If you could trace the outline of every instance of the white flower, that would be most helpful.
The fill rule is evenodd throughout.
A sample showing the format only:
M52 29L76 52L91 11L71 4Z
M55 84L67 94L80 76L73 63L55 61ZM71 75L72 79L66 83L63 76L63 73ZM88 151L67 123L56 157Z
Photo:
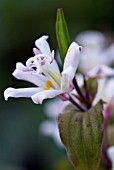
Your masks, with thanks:
M108 156L112 163L112 170L114 170L114 146L112 146L108 148L107 151Z
M80 59L79 69L84 73L88 72L88 71L96 66L103 64L108 65L112 64L113 61L114 63L114 43L110 44L112 45L107 45L107 40L105 36L100 32L96 31L83 31L85 32L82 32L76 37L76 41L83 46L83 48Z
M106 37L100 32L96 31L85 31L81 33L76 37L76 41L83 46L83 49L81 54L80 59L79 69L86 75L86 79L90 77L97 78L98 84L98 90L95 98L93 102L93 106L101 99L107 103L105 104L104 105L104 115L109 117L112 107L113 109L114 99L114 95L113 91L114 83L114 69L108 66L111 65L113 61L114 63L114 43L108 45Z
M87 73L85 76L87 78L91 78L89 77L96 78L98 82L98 91L96 96L96 100L95 98L96 101L95 104L99 101L98 100L102 99L103 101L107 102L111 101L114 96L113 90L114 84L114 69L109 67L105 65L101 65L97 66L92 69L88 72Z
M105 65L99 65L95 67L88 72L87 73L85 76L86 76L86 78L92 77L97 79L98 85L98 90L95 98L93 102L93 106L96 105L97 102L101 99L105 102L104 105L104 109L103 113L104 115L107 119L111 118L111 113L113 108L114 110L114 91L113 93L114 85L114 69L109 67Z
M44 99L48 98L52 98L59 95L66 93L67 94L73 89L72 82L73 79L79 63L79 59L81 48L77 43L73 42L70 46L66 55L65 60L63 67L63 71L60 75L60 71L56 62L54 58L54 51L51 52L50 47L47 41L48 36L42 36L42 37L37 40L36 40L35 44L37 48L32 49L34 50L35 56L28 59L25 66L21 63L17 63L16 65L16 69L13 73L13 76L18 79L28 81L36 85L36 87L28 88L22 88L18 89L12 88L11 87L5 90L4 95L6 101L9 97L16 97L14 98L23 97L31 97L34 103L38 104L40 103L41 104Z

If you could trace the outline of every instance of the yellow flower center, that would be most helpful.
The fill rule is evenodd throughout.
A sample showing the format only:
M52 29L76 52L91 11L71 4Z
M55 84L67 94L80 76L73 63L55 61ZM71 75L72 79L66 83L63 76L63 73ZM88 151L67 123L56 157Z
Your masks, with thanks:
M45 86L44 90L50 90L52 87L52 82L48 80L47 82L46 80L46 88Z

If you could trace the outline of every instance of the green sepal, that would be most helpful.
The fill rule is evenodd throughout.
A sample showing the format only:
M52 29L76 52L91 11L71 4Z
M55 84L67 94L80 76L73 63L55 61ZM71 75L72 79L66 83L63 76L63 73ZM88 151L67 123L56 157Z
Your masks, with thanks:
M61 113L58 118L58 123L60 135L62 141L66 148L69 158L76 169L77 170L97 170L98 166L99 166L101 154L101 150L103 134L103 114L102 116L103 105L101 101L97 104L97 105L86 112L77 112L77 110L71 105L67 106L64 111L62 115Z
M85 90L85 85L82 86L81 89L83 93L88 99L90 102L91 104L94 99L96 95L98 88L98 83L96 79L94 78L88 78L90 79L86 80L86 88ZM80 97L79 100L81 100Z
M71 41L70 42L70 38L68 30L67 23L66 23L63 11L60 7L57 12L56 27L56 34L59 50L62 63L64 63L64 59L66 55L67 51Z

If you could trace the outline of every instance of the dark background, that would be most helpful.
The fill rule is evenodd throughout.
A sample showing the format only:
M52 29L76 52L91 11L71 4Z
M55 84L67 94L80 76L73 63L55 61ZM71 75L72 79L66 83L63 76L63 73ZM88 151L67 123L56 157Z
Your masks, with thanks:
M101 31L107 33L113 33L114 29L114 1L112 0L70 0L71 1L63 0L18 0L20 1L14 0L1 0L0 3L0 97L0 165L0 170L68 170L72 170L72 169L67 161L66 153L64 149L58 148L52 139L44 136L39 133L38 128L41 122L47 118L43 110L43 106L45 102L41 105L36 105L29 99L11 99L7 102L4 101L3 95L3 91L8 87L26 87L27 83L22 81L17 80L11 75L15 68L15 64L19 61L24 63L29 57L33 55L32 49L34 46L34 41L42 35L47 34L50 36L49 42L50 42L52 48L57 50L57 43L56 41L55 30L56 12L58 7L62 7L64 11L65 15L69 28L70 34L73 40L76 35L80 32L84 30L92 29Z

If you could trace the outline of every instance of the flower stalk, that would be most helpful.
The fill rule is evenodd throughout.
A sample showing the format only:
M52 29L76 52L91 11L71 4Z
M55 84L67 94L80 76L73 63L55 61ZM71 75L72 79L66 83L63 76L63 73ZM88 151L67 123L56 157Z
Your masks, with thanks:
M85 96L84 95L79 86L78 85L76 78L77 77L74 77L73 82L75 88L77 92L83 101L87 108L87 109L91 108L91 104L87 97ZM86 91L86 95L87 93L88 91ZM87 90L87 88L85 89Z
M75 106L76 106L76 109L77 107L80 111L84 112L86 110L84 109L74 100L73 99L70 95L69 97L69 101Z

